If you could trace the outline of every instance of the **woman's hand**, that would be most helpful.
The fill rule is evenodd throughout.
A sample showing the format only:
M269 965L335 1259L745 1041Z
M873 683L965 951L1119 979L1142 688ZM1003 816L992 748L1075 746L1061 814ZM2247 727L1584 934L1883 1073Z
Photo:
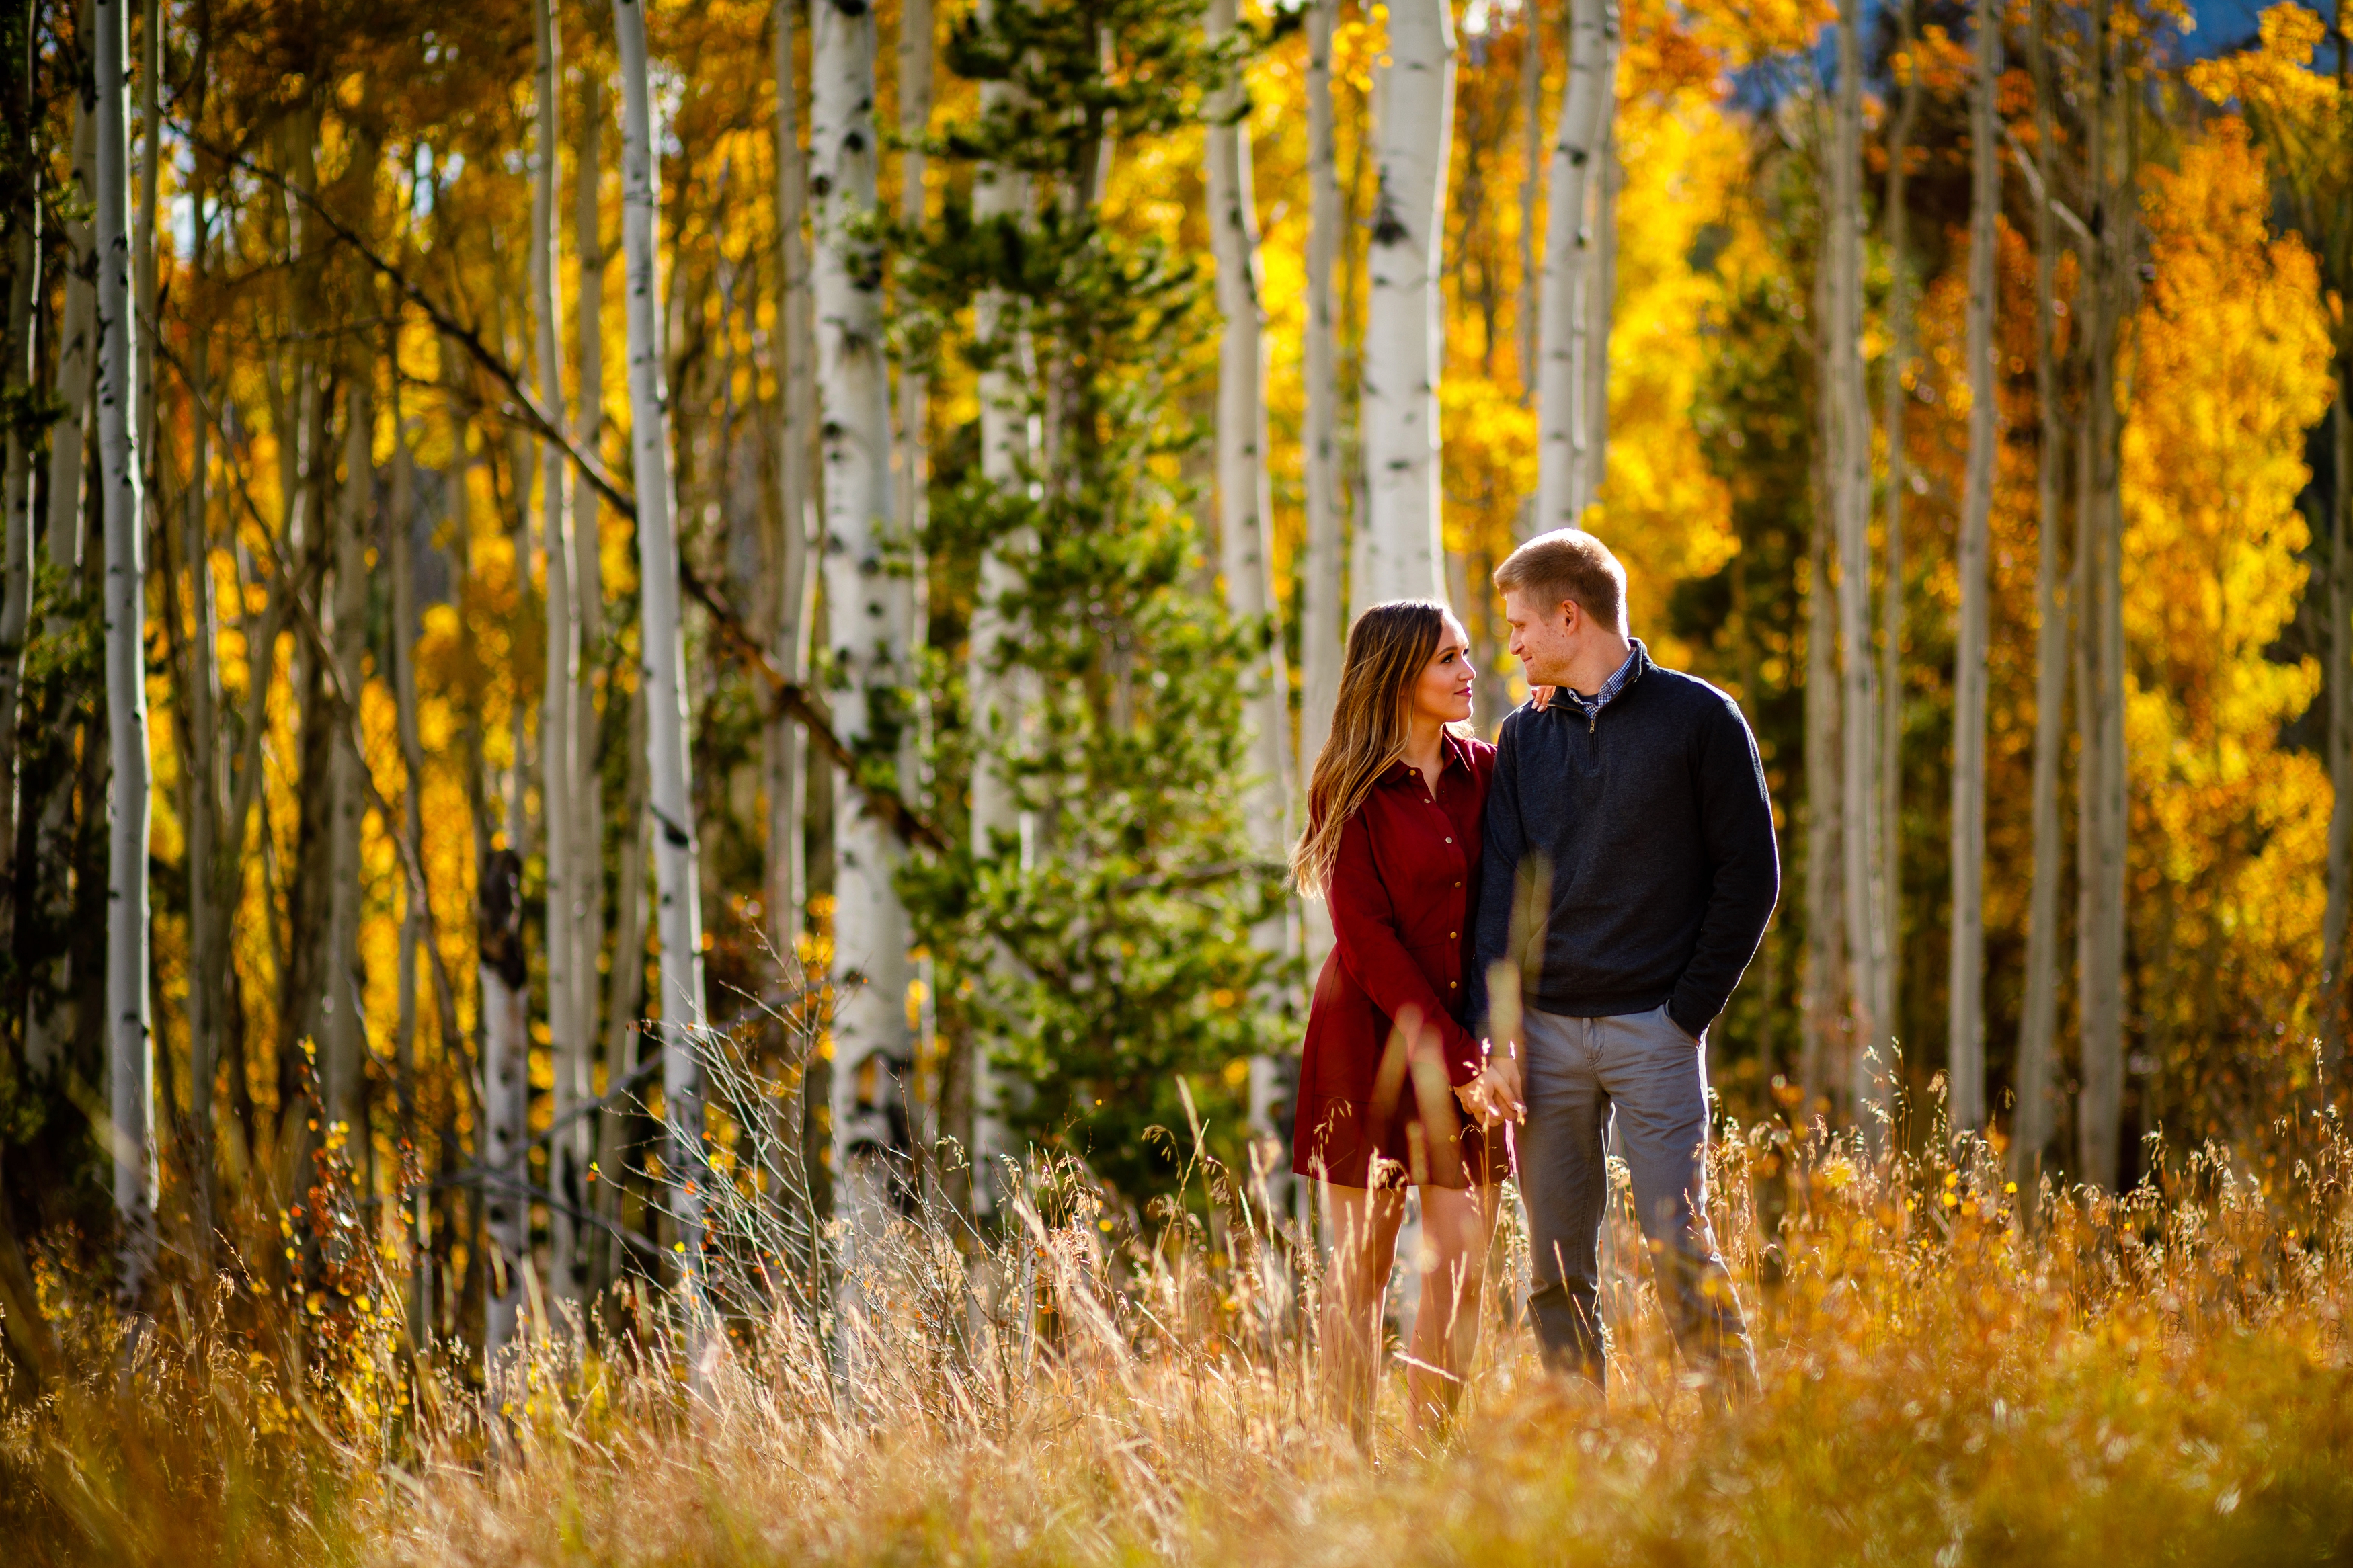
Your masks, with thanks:
M1507 1055L1492 1056L1480 1075L1455 1090L1466 1114L1482 1128L1491 1128L1505 1121L1524 1122L1525 1112L1521 1099L1516 1063Z

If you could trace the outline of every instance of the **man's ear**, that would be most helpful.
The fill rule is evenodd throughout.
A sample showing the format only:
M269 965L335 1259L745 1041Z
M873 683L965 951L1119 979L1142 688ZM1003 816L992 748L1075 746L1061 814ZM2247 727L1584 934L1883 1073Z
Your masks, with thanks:
M1558 607L1560 623L1567 634L1573 636L1578 631L1582 607L1575 599L1563 599Z

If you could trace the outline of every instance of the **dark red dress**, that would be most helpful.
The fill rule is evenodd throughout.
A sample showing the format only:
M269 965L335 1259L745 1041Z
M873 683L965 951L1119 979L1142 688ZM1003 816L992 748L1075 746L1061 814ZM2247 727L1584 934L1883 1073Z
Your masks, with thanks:
M1472 1081L1482 1067L1482 1047L1463 1025L1482 857L1483 812L1496 752L1491 744L1450 734L1434 797L1415 770L1400 760L1383 775L1345 826L1326 895L1336 941L1316 983L1303 1045L1293 1143L1293 1172L1351 1187L1394 1186L1409 1181L1451 1187L1497 1181L1505 1173L1501 1135L1488 1136L1461 1117L1451 1088Z

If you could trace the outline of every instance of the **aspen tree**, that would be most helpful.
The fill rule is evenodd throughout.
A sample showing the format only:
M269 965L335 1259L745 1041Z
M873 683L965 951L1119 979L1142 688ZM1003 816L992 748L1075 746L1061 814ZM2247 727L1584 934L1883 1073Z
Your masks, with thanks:
M818 394L823 434L824 552L828 634L836 669L848 685L836 700L837 731L872 768L897 773L912 605L902 565L891 559L891 428L880 317L881 257L865 226L876 210L875 23L863 0L817 0L813 31L811 161L818 202L815 281ZM892 879L902 851L889 824L877 817L844 776L837 823L832 1105L838 1176L850 1176L853 1151L889 1144L888 1108L907 1057L908 926Z
M1902 847L1901 816L1904 722L1903 633L1905 622L1905 505L1909 485L1905 435L1908 392L1905 381L1915 356L1915 312L1908 228L1908 178L1911 144L1923 98L1914 28L1913 0L1903 0L1895 12L1905 64L1899 107L1889 132L1885 208L1890 349L1885 359L1883 420L1887 462L1879 668L1880 693L1878 913L1888 935L1879 963L1873 1013L1891 1037L1898 1026L1901 959Z
M1344 550L1339 506L1338 370L1334 270L1344 233L1335 147L1332 57L1339 0L1311 0L1306 16L1308 55L1306 86L1310 205L1304 334L1304 427L1303 435L1306 534L1301 584L1302 693L1296 779L1303 792L1330 731L1344 648ZM1329 907L1318 899L1305 903L1306 953L1311 985L1333 942Z
M1840 655L1841 874L1846 952L1847 1013L1854 1037L1853 1086L1858 1111L1885 1104L1891 1057L1883 1026L1873 1010L1886 933L1874 910L1878 771L1875 756L1877 695L1871 635L1871 556L1868 535L1871 491L1871 437L1862 342L1863 326L1861 232L1862 82L1859 0L1841 0L1837 26L1838 72L1829 197L1824 218L1824 258L1829 269L1828 310L1822 325L1830 418L1829 483Z
M2035 132L2035 373L2041 426L2037 461L2038 540L2036 584L2037 634L2036 717L2031 811L2033 868L2029 907L2026 980L2015 1066L2015 1109L2011 1134L2012 1168L2022 1192L2031 1191L2051 1141L2059 960L2058 921L2062 844L2059 800L2069 623L2058 592L2061 558L2059 488L2065 435L2055 359L2054 278L2057 242L2052 204L2055 131L2048 33L2051 0L2034 0L2031 21Z
M2084 341L2090 373L2078 475L2078 713L2082 734L2079 768L2080 1089L2077 1125L2081 1176L2104 1187L2119 1180L2121 1167L2126 784L2123 714L2121 529L2116 363L2119 322L2123 314L2137 174L2129 154L2118 158L2116 142L2130 146L2130 101L2116 89L2120 62L2111 0L2094 0L2085 20L2094 88L2086 128L2087 187L2092 205Z
M1834 525L1831 494L1836 440L1830 397L1820 394L1809 546L1802 755L1806 856L1804 899L1806 956L1801 994L1800 1081L1810 1115L1819 1095L1853 1096L1860 1068L1841 1053L1853 1043L1842 1022L1840 1001L1846 981L1846 934L1843 915L1843 837L1840 754L1841 701L1836 661L1837 614L1831 577ZM1831 268L1818 257L1812 292L1817 319L1828 321ZM1862 1102L1851 1100L1852 1109L1862 1115Z
M1372 227L1370 300L1364 342L1361 405L1367 495L1362 578L1350 585L1357 607L1401 597L1445 598L1440 507L1438 391L1442 362L1441 300L1444 191L1451 151L1455 47L1449 0L1399 0L1388 8L1388 64L1380 68L1379 203Z
M1588 189L1615 98L1609 68L1617 45L1618 11L1610 0L1571 0L1569 67L1546 177L1547 215L1539 316L1538 371L1539 477L1531 533L1578 525L1582 516L1585 479L1580 358L1577 347L1586 321L1584 289L1593 235L1587 222Z
M322 1095L328 1124L340 1124L355 1146L366 1134L364 1118L364 1044L357 970L361 890L361 829L367 802L363 762L351 741L356 712L344 712L337 697L328 698L336 713L327 740L329 812L326 956L319 970ZM344 479L331 522L333 586L326 624L336 690L356 706L363 684L369 584L364 524L373 507L373 365L364 353L346 368Z
M666 1198L690 1297L699 1282L702 1225L698 1177L702 1165L701 1076L695 1039L705 1020L700 887L689 750L677 541L674 530L662 345L656 309L659 190L646 44L644 0L615 0L614 12L623 102L622 205L629 397L640 589L640 683L645 703L648 797L656 889L666 1142Z
M1948 967L1948 1111L1954 1130L1975 1129L1983 1121L1985 1100L1983 1020L1983 878L1989 534L1999 432L1994 353L1997 228L2000 195L1995 92L2000 66L1999 23L1989 0L1977 0L1971 109L1973 192L1968 279L1968 354L1971 398L1968 462L1957 564L1961 593L1956 656L1954 763L1949 848L1953 886Z
M98 264L98 403L103 483L105 663L111 757L105 1030L111 1093L114 1205L121 1235L118 1298L125 1310L138 1310L154 1248L155 1145L152 1135L153 1060L150 1012L148 861L151 805L144 660L144 514L142 479L132 420L135 375L129 215L128 14L125 0L94 0L97 101L95 252Z
M802 681L808 665L817 574L809 568L813 539L810 471L815 418L807 255L804 239L806 156L800 139L801 100L796 61L797 0L776 0L773 7L776 220L780 255L776 307L779 395L783 420L777 449L781 519L776 574L775 635L770 654L786 680ZM807 898L806 842L807 744L801 726L780 714L767 725L768 813L765 879L769 940L780 958L793 960L805 921Z
M1208 214L1220 325L1216 443L1220 558L1228 612L1237 623L1266 625L1266 653L1250 677L1245 730L1249 784L1244 810L1255 855L1271 863L1282 860L1288 846L1290 720L1282 641L1273 625L1275 599L1270 543L1272 499L1265 464L1266 420L1258 244L1247 100L1237 64L1232 81L1205 103ZM1271 1057L1250 1058L1250 1127L1255 1136L1280 1136L1270 1117L1281 1092L1279 1063ZM1288 921L1280 910L1258 926L1253 938L1261 950L1279 955L1288 951ZM1236 0L1208 0L1208 32L1213 43L1231 37L1236 23Z
M608 664L604 613L601 542L602 504L594 485L579 483L572 491L573 597L577 615L579 659L571 732L575 769L573 789L574 912L573 941L576 1027L584 1043L598 1037L599 964L605 936L604 869L605 804L599 739L604 731L592 668ZM585 71L575 171L576 391L575 442L602 458L607 428L602 307L608 258L601 225L602 151L606 102L602 78ZM581 1133L592 1170L598 1152L613 1159L619 1144L617 1114L607 1113ZM617 1084L626 1070L614 1044L627 1042L627 1032L607 1036L605 1060L608 1081ZM591 1246L594 1258L605 1258L607 1239L600 1235ZM616 975L632 965L617 955L613 966ZM608 705L620 685L608 676ZM618 1187L610 1184L596 1194L599 1201ZM600 1271L590 1285L605 1282Z
M483 1119L479 1161L484 1171L484 1214L491 1247L485 1270L484 1362L494 1373L501 1353L515 1336L523 1292L522 1272L529 1265L529 1195L524 1189L530 1095L527 965L522 939L522 858L511 847L491 851L480 867L477 936L481 1016Z
M588 1123L572 1113L591 1097L589 1046L580 1015L578 915L575 886L587 870L574 841L579 824L571 792L579 773L573 730L579 709L579 623L574 593L568 459L559 442L542 441L538 463L544 563L545 667L541 726L542 813L545 828L546 980L554 1116L569 1119L550 1142L548 1187L561 1202L550 1209L550 1287L558 1300L578 1299L582 1248L568 1208L586 1196ZM557 186L561 147L558 99L561 49L553 0L534 0L534 153L530 261L539 403L560 432L565 427L562 376L560 292L556 277Z

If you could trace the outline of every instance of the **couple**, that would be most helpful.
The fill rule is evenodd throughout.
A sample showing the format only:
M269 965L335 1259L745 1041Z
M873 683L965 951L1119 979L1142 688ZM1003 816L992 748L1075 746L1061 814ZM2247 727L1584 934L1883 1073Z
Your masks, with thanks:
M1476 1351L1480 1292L1504 1175L1515 1174L1527 1211L1532 1258L1531 1313L1546 1366L1604 1380L1598 1258L1613 1115L1665 1310L1683 1354L1729 1395L1754 1386L1752 1347L1706 1217L1704 1161L1708 1131L1704 1037L1756 950L1778 891L1771 805L1753 736L1733 700L1700 680L1657 666L1627 633L1624 569L1595 536L1562 529L1522 545L1493 574L1533 699L1504 720L1495 747L1465 734L1474 677L1461 625L1438 603L1401 600L1366 609L1350 631L1331 733L1313 770L1307 826L1292 862L1301 889L1328 900L1335 946L1316 984L1301 1065L1293 1168L1324 1187L1335 1247L1322 1320L1329 1390L1361 1442L1377 1390L1382 1303L1409 1183L1419 1189L1426 1252L1407 1379L1414 1425L1447 1420Z

